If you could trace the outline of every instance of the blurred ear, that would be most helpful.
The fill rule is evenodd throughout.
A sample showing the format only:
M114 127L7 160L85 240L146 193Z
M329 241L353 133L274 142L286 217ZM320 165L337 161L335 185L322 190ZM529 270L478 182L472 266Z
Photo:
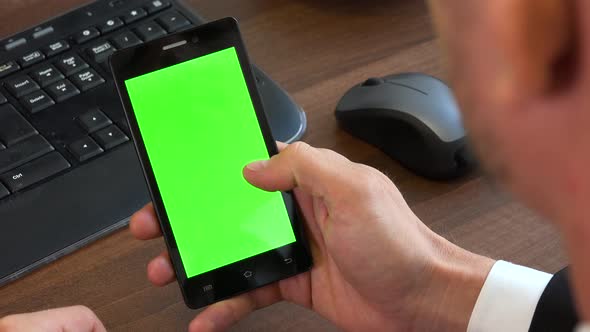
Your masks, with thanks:
M575 30L576 19L573 10L573 1L557 0L525 0L511 1L503 0L507 10L513 11L515 17L509 21L504 31L506 43L507 57L514 60L515 78L518 84L529 90L531 94L539 94L548 92L557 85L555 80L559 80L558 66L561 60L574 52Z
M480 90L472 92L478 95L488 95L510 103L513 99L544 93L554 85L554 69L560 58L569 53L574 43L575 20L572 1L558 0L504 0L482 1L446 0L430 0L434 21L439 31L443 47L449 56L452 80L462 88Z

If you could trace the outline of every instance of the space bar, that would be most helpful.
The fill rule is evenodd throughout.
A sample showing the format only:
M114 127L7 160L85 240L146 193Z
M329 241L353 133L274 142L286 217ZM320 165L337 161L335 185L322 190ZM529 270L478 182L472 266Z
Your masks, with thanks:
M57 152L53 152L24 165L0 176L0 180L8 187L11 192L15 192L21 190L45 179L70 167L70 164Z

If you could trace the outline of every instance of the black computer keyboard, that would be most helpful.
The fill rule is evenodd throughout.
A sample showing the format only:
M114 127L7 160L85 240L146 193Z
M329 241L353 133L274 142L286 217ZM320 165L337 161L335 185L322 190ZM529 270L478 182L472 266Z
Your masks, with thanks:
M121 145L129 142L129 133L121 109L104 109L96 100L101 98L99 90L104 90L106 83L112 80L107 63L108 57L116 50L136 45L175 32L190 28L194 24L187 14L183 14L167 0L144 1L140 6L120 8L125 6L125 1L112 1L108 4L112 10L107 12L90 11L77 13L77 21L85 15L89 25L66 36L57 32L58 27L49 22L38 27L31 37L13 38L4 44L0 67L0 187L0 199L38 184L49 178L71 170L81 164L104 156ZM109 98L117 98L112 92Z
M204 23L203 19L180 0L98 0L0 41L0 253L0 282L1 286L126 225L131 214L146 204L150 198L138 159L130 140L130 133L108 64L108 57L117 49L131 46ZM282 88L254 65L254 72L267 116L275 139L288 142L298 139L305 131L305 115ZM174 109L162 109L162 116L174 116ZM194 142L198 144L213 144L209 142Z

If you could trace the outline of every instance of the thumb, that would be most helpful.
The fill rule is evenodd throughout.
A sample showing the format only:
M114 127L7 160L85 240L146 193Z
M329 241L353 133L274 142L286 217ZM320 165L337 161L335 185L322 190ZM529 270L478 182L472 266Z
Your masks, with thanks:
M288 146L269 160L256 161L246 166L243 171L245 179L251 184L261 189L269 191L287 191L297 187L314 196L325 197L332 184L336 182L346 181L342 172L352 164L348 159L331 151L314 148L303 142L297 142Z

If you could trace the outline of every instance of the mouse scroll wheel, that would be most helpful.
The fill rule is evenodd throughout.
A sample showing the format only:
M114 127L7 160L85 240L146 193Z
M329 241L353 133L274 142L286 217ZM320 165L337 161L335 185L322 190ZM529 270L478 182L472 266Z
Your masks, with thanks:
M380 78L369 78L361 85L364 86L374 86L379 85L385 82L384 81L384 80Z

